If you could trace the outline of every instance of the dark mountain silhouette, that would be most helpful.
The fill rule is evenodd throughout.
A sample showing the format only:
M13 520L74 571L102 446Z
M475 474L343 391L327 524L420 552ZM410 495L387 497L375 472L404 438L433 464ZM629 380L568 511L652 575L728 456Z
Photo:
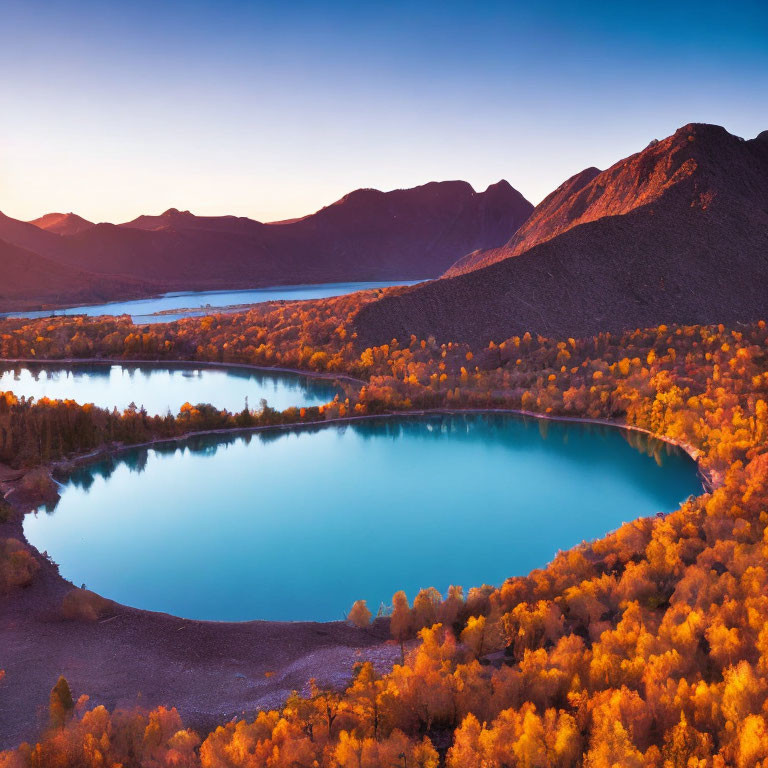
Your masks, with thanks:
M268 224L233 216L199 217L172 208L159 216L144 216L120 226L176 236L167 238L169 250L184 247L201 272L206 272L206 256L216 247L219 260L208 279L231 282L230 270L251 281L261 279L267 282L293 282L356 279L402 279L437 276L459 255L504 243L534 208L504 180L490 187L483 193L476 193L466 181L429 183L412 189L383 192L372 189L356 190L333 204L307 217Z
M182 211L172 208L157 216L143 215L129 222L119 225L121 228L136 229L151 231L167 231L171 230L182 231L213 231L243 233L261 232L265 225L250 218L230 216L197 216L188 211Z
M67 235L76 234L87 230L95 226L93 223L71 212L69 213L50 213L29 222L41 229L61 235Z
M399 290L363 308L356 318L360 342L367 345L399 338L435 336L439 340L497 341L528 331L557 337L582 336L667 323L708 323L750 321L768 316L768 131L747 142L717 126L692 123L583 183L586 177L572 179L541 204L507 245L493 254L491 265L408 289Z
M269 224L232 216L202 217L172 208L159 216L143 216L121 225L99 224L64 237L12 219L0 220L0 238L85 273L118 277L120 281L152 285L151 292L256 287L274 284L311 283L354 280L394 280L436 277L467 252L504 245L534 207L504 180L477 194L466 181L431 183L411 189L391 191L358 190L313 214L299 219ZM30 285L30 300L37 301L34 285ZM62 292L61 303L69 303L68 293Z

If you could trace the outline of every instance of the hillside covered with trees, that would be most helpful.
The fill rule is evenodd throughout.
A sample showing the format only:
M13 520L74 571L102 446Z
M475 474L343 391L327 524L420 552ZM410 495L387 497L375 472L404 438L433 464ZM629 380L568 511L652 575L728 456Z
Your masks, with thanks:
M231 361L348 374L362 379L359 389L311 414L285 413L272 419L331 418L433 408L512 408L543 414L605 419L644 429L694 450L713 489L664 517L631 521L604 538L558 555L547 567L497 587L452 588L447 595L424 589L410 607L403 593L395 594L389 624L393 641L403 643L403 662L383 676L362 662L346 691L314 689L291 697L282 708L224 724L209 734L192 732L174 709L110 712L88 704L87 691L69 692L61 682L51 696L51 727L38 743L1 754L0 766L194 766L240 768L255 766L499 766L626 766L755 768L768 759L768 513L768 331L763 321L747 326L665 326L586 338L547 339L528 334L480 346L420 339L362 348L355 337L354 315L365 296L262 308L242 315L220 315L139 329L126 319L7 321L0 326L0 355L7 358L92 358ZM4 434L46 434L51 454L27 452L16 463L30 466L56 455L81 452L107 436L126 441L266 417L211 414L205 422L188 422L206 410L192 405L173 420L158 421L134 414L112 414L72 403L19 402L6 393L0 413ZM351 618L364 625L369 615L359 605ZM82 443L72 435L94 435Z

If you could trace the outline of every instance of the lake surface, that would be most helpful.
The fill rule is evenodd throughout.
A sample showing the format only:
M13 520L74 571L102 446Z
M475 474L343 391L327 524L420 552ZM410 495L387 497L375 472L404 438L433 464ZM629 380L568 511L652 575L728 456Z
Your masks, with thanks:
M54 364L0 364L0 391L11 391L18 396L59 399L72 399L81 404L92 403L103 408L124 410L132 403L150 413L164 415L169 409L174 416L185 402L193 404L208 403L231 412L242 412L247 397L250 409L258 408L263 397L273 409L281 410L293 406L321 405L333 399L338 390L331 380L287 373L239 368L212 368L196 365L180 365L98 364L58 365Z
M79 470L68 482L56 510L26 516L24 529L29 542L55 559L64 577L127 605L199 619L329 620L343 618L355 599L365 598L373 611L401 587L412 598L420 587L493 584L545 565L557 551L600 536L634 518L672 510L689 495L702 492L694 463L682 452L634 435L656 456L636 450L620 430L492 415L460 415L401 420L378 420L297 430L255 433L223 442L209 438L132 451Z
M291 301L332 297L360 291L394 286L413 285L421 281L386 281L382 282L355 282L276 286L257 289L223 291L179 292L169 293L153 298L88 306L79 306L54 310L33 311L0 314L0 317L25 318L37 318L55 315L75 315L82 314L90 316L110 315L115 316L130 314L134 323L141 324L173 321L186 317L203 316L213 311L220 311L224 308L280 300Z

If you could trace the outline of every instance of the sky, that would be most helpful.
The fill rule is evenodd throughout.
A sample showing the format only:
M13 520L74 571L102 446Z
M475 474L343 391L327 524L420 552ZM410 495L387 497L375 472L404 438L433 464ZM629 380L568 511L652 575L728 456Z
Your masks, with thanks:
M174 207L204 215L231 214L267 221L306 215L360 187L404 188L435 180L466 179L479 191L504 177L535 204L568 177L588 166L606 167L690 122L714 122L747 139L768 128L768 4L763 0L644 2L461 2L452 0L283 2L216 2L0 0L0 212L29 220L50 211L74 211L91 220L119 222Z

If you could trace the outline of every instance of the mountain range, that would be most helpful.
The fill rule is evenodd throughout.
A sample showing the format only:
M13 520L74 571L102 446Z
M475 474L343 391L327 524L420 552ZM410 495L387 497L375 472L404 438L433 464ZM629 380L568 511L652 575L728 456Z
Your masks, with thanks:
M204 217L174 209L121 224L94 224L74 214L50 214L30 223L0 215L0 310L25 309L140 297L165 291L255 287L290 283L436 278L417 286L390 290L361 308L355 320L359 343L367 346L415 336L478 343L530 332L563 338L673 323L749 322L768 316L768 130L747 142L718 126L692 123L602 171L592 166L566 180L535 208L504 180L477 194L467 182L434 182L411 189L386 192L362 188L309 216L270 224L232 216Z
M377 280L401 280L437 277L466 253L503 245L528 217L534 207L504 180L479 193L464 181L432 182L416 188L386 192L370 189L357 190L310 216L282 222L267 223L231 216L203 217L173 208L158 216L143 216L122 224L94 224L74 214L50 214L27 223L0 214L0 264L8 277L0 286L0 310L18 309L132 298L168 291L246 288L282 284Z
M666 324L731 323L764 319L768 314L768 130L748 142L715 125L689 124L602 172L592 167L569 179L543 201L505 245L462 256L439 280L392 292L361 309L356 320L360 344L386 343L393 338L434 336L438 341L498 341L527 332L564 338Z

